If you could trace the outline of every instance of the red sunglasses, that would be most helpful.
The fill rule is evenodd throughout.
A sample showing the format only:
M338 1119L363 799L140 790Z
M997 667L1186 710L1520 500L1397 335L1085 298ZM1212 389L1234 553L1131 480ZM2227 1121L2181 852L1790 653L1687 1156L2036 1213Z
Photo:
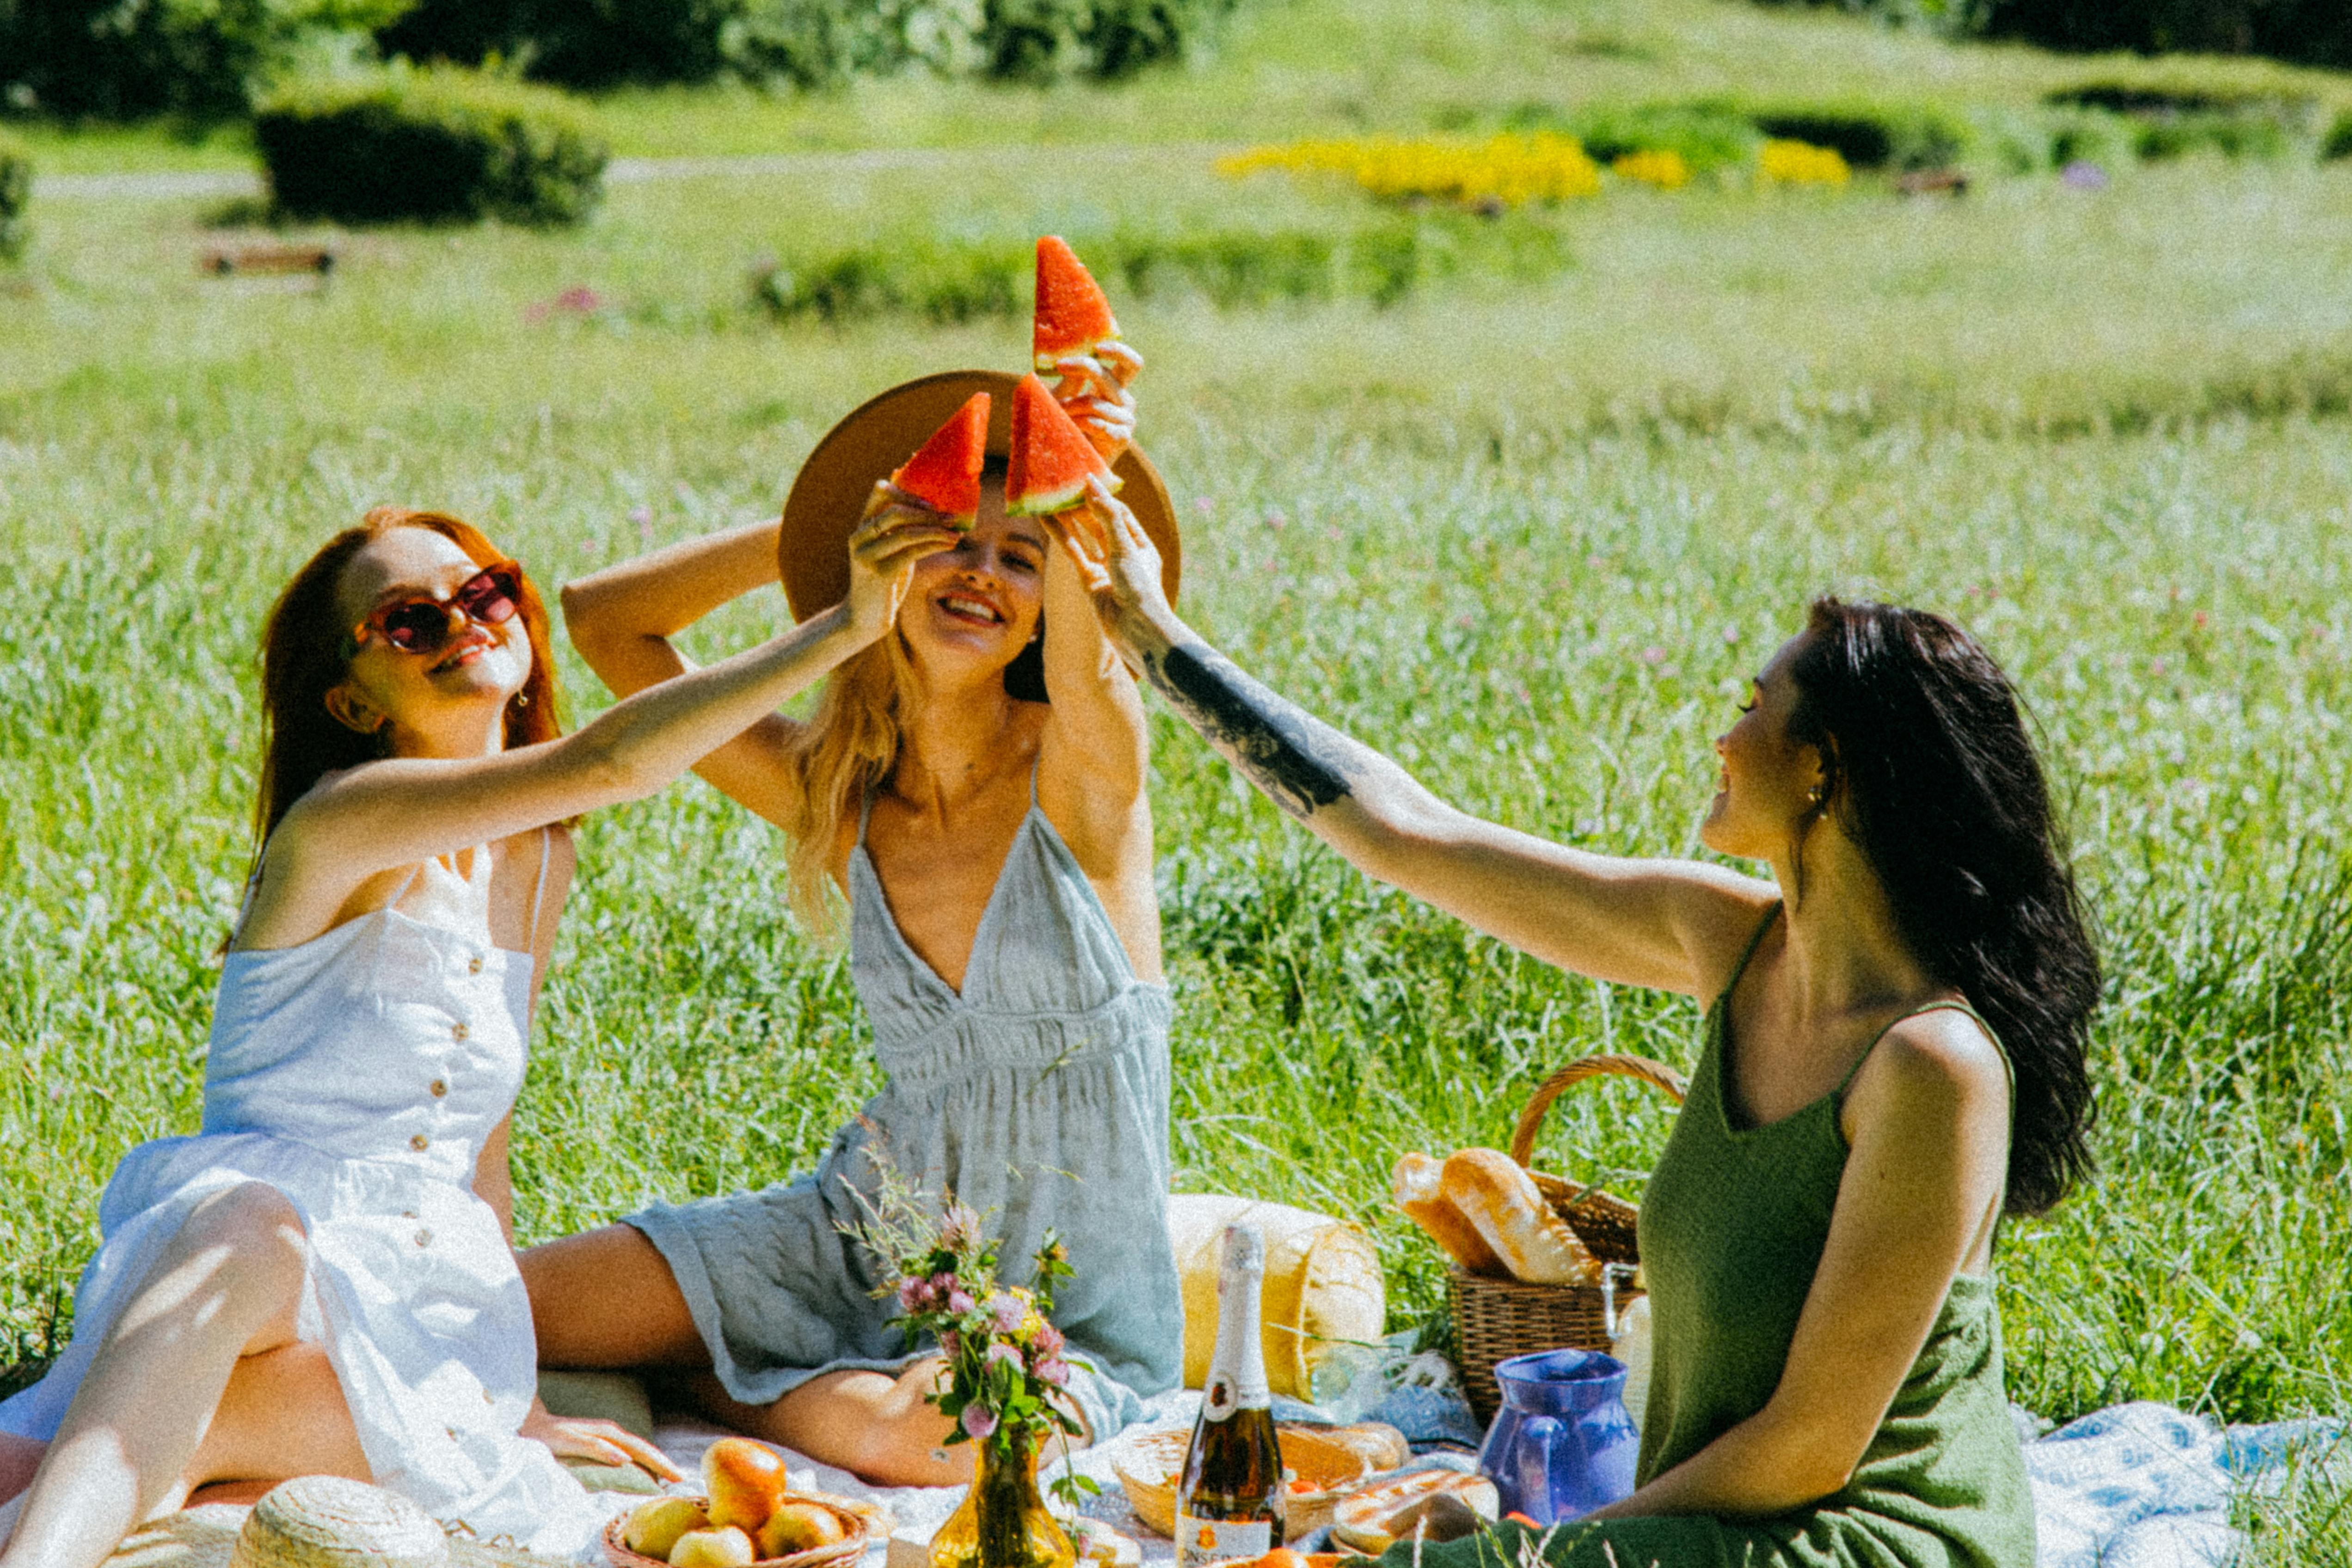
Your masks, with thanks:
M523 573L519 563L507 561L489 565L465 582L446 600L421 596L394 601L378 606L349 635L345 657L353 656L371 636L381 637L386 645L404 653L429 656L449 645L466 621L483 626L501 626L519 613Z

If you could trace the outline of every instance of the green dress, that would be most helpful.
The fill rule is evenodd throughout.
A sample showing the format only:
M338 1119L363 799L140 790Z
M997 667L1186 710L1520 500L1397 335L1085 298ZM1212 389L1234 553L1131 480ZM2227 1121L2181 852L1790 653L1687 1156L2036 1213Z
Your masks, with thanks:
M1736 1126L1725 1096L1727 997L1779 910L1774 908L1706 1019L1703 1048L1686 1101L1652 1179L1641 1212L1640 1240L1653 1310L1653 1373L1638 1477L1647 1484L1761 1409L1775 1390L1825 1244L1848 1151L1838 1121L1846 1085L1782 1120L1759 1128ZM1816 1504L1762 1520L1668 1515L1556 1528L1543 1555L1573 1568L1823 1568L1829 1564L1901 1568L2034 1568L2035 1517L2019 1442L2007 1409L1995 1290L1990 1278L1957 1276L1923 1348L1848 1485ZM1422 1550L1422 1568L1466 1568L1479 1561L1524 1562L1513 1525L1501 1533ZM1390 1568L1410 1564L1409 1545L1391 1552Z

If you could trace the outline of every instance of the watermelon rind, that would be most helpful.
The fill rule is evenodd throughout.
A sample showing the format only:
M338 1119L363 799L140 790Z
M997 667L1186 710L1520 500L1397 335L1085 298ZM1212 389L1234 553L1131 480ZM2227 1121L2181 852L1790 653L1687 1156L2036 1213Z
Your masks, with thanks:
M1048 516L1073 510L1083 503L1087 493L1087 484L1083 479L1075 484L1053 490L1038 492L1017 499L1008 499L1006 510L1009 515L1034 516ZM1109 487L1115 493L1122 481L1113 471L1106 476Z

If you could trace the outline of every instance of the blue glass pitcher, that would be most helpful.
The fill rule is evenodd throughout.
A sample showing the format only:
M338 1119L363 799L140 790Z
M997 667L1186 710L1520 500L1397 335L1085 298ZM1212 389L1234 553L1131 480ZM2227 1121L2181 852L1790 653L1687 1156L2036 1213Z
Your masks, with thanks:
M1633 1492L1640 1436L1622 1401L1627 1368L1613 1357L1595 1352L1565 1349L1508 1358L1494 1367L1503 1403L1479 1452L1479 1470L1498 1487L1501 1507L1546 1525L1576 1518Z

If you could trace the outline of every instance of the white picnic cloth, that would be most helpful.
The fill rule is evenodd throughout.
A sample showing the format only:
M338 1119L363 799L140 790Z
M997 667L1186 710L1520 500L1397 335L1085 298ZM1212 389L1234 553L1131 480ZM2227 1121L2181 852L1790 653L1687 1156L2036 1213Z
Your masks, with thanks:
M2232 1504L2242 1496L2276 1491L2300 1466L2352 1467L2352 1447L2343 1423L2321 1419L2218 1428L2201 1418L2159 1403L2142 1402L2108 1406L2026 1444L2024 1451L2036 1504L2039 1568L2221 1568L2235 1559L2247 1538L2232 1522Z
M2331 1465L2352 1470L2352 1437L2342 1422L2308 1420L2223 1428L2159 1403L2134 1403L2100 1410L2024 1445L2036 1505L2040 1568L2227 1568L2246 1541L2231 1520L2232 1504L2243 1495L2275 1490L2297 1466ZM1198 1392L1175 1392L1150 1401L1148 1419L1110 1442L1074 1457L1073 1467L1103 1489L1083 1510L1139 1541L1147 1565L1173 1562L1173 1544L1133 1518L1113 1468L1119 1455L1150 1432L1190 1428L1197 1410ZM877 1501L890 1511L897 1528L937 1529L962 1501L963 1488L878 1488L787 1450L784 1456L796 1485ZM655 1434L657 1444L691 1474L698 1468L701 1451L725 1432L708 1425L666 1424ZM876 1544L862 1568L881 1563L886 1543Z

